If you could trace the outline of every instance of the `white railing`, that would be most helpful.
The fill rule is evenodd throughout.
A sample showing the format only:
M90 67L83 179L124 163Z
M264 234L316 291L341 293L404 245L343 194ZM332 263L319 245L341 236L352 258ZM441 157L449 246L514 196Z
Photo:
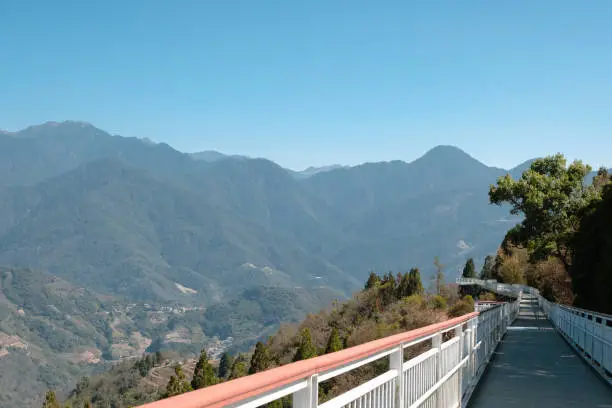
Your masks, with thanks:
M539 293L537 290L529 286L520 284L512 284L500 283L495 280L485 280L474 278L468 278L460 277L455 281L459 285L478 285L489 291L511 296L517 296L522 293L538 295Z
M419 329L385 338L337 352L276 368L260 373L142 406L150 408L258 407L291 394L293 406L303 408L337 408L344 407L375 408L458 407L465 406L498 343L518 313L518 301L497 305L479 313L474 313ZM388 369L378 376L323 403L319 404L318 385L381 359L388 359Z
M539 295L540 306L557 329L574 349L607 381L612 385L612 315L601 314L582 309L557 304L548 301Z
M590 365L612 386L612 315L601 314L587 310L550 302L540 295L538 290L529 286L501 284L494 280L484 280L462 277L457 279L458 285L478 285L486 289L497 292L501 289L506 293L511 290L518 291L517 293L527 293L537 296L540 307L557 330L566 340L586 361ZM483 310L488 306L477 303L477 310Z

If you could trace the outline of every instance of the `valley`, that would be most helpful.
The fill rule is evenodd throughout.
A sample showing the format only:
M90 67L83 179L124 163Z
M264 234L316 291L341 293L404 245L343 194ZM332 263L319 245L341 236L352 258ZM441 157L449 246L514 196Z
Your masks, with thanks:
M429 286L434 256L440 256L448 280L454 280L468 256L479 262L495 249L507 230L518 220L507 217L507 208L487 205L487 186L508 171L484 165L456 147L438 146L411 163L397 161L311 169L298 175L268 160L218 154L189 155L147 140L114 136L83 122L51 122L0 136L0 265L4 265L0 290L1 342L0 391L5 390L0 406L31 406L29 399L17 404L26 394L39 398L47 387L67 392L81 376L109 368L119 362L161 350L187 357L207 348L213 356L248 350L255 342L274 334L282 322L295 322L357 292L370 271L406 270L416 265L422 269L424 285ZM23 389L10 378L10 370L23 366L29 374Z

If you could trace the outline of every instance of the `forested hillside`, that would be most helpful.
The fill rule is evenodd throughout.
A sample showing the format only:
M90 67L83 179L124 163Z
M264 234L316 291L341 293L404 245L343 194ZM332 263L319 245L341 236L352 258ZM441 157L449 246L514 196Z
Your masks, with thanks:
M566 160L562 155L558 154L534 161L517 179L507 176L501 178L489 190L490 201L495 204L510 203L512 213L524 215L524 220L507 233L498 251L495 263L486 276L508 283L526 283L537 288L550 300L568 304L572 304L598 312L612 313L612 243L611 239L612 211L612 180L608 170L601 168L594 174L589 166L577 161L567 165Z
M277 330L281 322L299 321L306 313L319 310L337 299L345 299L358 290L370 271L398 270L407 265L425 265L421 273L427 287L435 269L431 261L438 255L450 281L459 275L467 257L473 257L479 266L485 254L493 253L507 230L519 218L508 216L508 208L487 205L487 186L508 171L486 166L454 146L438 146L413 162L397 161L317 169L297 174L267 160L211 153L187 154L149 140L114 136L83 122L51 122L12 133L0 131L0 263L14 274L32 274L39 280L54 279L84 293L82 302L98 302L100 310L116 309L103 320L99 312L82 314L73 326L51 317L50 310L56 307L60 316L77 314L64 309L63 294L45 300L45 290L33 290L7 303L11 324L1 326L0 336L43 349L43 361L5 348L0 357L0 394L14 402L31 392L11 385L7 367L18 364L49 373L32 375L30 388L40 390L62 384L71 388L79 375L144 351L173 350L185 356L225 340L223 347L242 352ZM85 352L97 357L84 364L72 361L70 355ZM28 326L27 319L55 326L52 332ZM57 350L54 336L69 336L71 343L60 342L67 350ZM26 304L48 304L45 308L27 311ZM13 280L4 281L3 291L12 289ZM165 316L155 316L151 312L164 310Z
M73 407L80 407L89 402L94 407L114 406L120 408L168 397L262 371L278 366L347 348L379 338L420 327L473 311L475 305L470 297L459 299L456 289L441 282L440 294L427 295L424 291L419 269L413 268L408 272L395 274L389 273L382 276L371 273L363 289L347 301L338 303L316 314L309 314L300 324L283 324L277 333L265 340L258 342L250 352L233 355L225 352L219 361L209 361L209 356L203 351L199 358L194 360L181 360L149 354L140 360L122 364L103 374L81 380L68 399L68 403ZM384 361L365 366L361 369L320 385L319 395L325 400L337 395L356 383L360 383L379 374L387 369ZM268 405L274 407L290 406L286 398Z

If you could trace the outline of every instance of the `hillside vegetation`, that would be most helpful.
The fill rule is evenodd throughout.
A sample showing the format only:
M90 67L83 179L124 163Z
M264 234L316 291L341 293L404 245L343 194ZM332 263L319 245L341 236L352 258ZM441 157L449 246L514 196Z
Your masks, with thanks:
M0 407L29 407L38 405L41 397L48 388L56 389L60 394L69 390L81 376L109 368L121 361L139 358L147 351L174 350L178 355L195 355L203 346L210 350L245 349L264 333L271 333L282 322L299 321L306 310L311 310L321 304L330 304L334 292L261 286L229 299L227 303L209 308L127 303L120 298L105 296L73 285L58 277L37 271L25 269L0 268ZM224 345L220 344L220 340L227 338L231 333L240 337Z
M187 154L148 140L114 136L83 122L52 122L15 132L0 132L0 265L7 266L0 298L0 341L0 408L40 405L43 389L56 388L59 395L73 387L79 376L107 368L122 359L140 357L142 352L175 351L182 359L198 353L202 347L219 351L244 352L276 332L282 322L295 322L337 300L349 298L367 278L368 271L398 270L408 264L429 265L421 271L425 282L438 275L431 260L440 255L437 265L445 265L449 281L460 274L467 258L474 258L476 269L486 255L494 253L510 226L533 215L522 211L507 216L514 202L500 198L501 207L488 205L487 186L506 174L515 177L535 162L529 161L509 170L486 166L454 146L437 146L413 162L395 161L293 172L267 160L211 153ZM487 274L513 275L513 264L530 258L530 246L517 239L505 246L498 259L514 258L503 266L492 257L484 264ZM518 279L561 281L568 276L555 271L560 260L553 257L537 267L546 271L535 275L521 265ZM28 380L17 384L11 374L17 366L28 372ZM541 283L555 293L565 291L570 285ZM572 224L598 225L581 216L572 218ZM606 217L594 207L583 206L594 217ZM593 281L594 277L577 278L574 283ZM581 170L572 180L588 174Z
M372 163L348 168L338 168L298 178L269 160L227 157L221 160L197 160L166 145L111 135L90 125L76 122L38 125L12 134L0 134L0 182L7 188L0 190L0 264L46 270L75 284L102 293L118 294L132 301L152 302L165 301L210 305L243 288L262 285L314 287L327 286L346 298L357 289L369 270L394 270L408 263L428 264L437 254L451 270L462 266L467 252L476 257L492 252L509 224L501 218L506 211L485 205L486 187L506 171L486 166L454 147L437 147L415 162ZM182 292L177 284L194 291Z
M154 355L149 355L140 360L122 364L101 375L83 379L72 392L68 402L72 407L80 407L90 402L94 407L127 407L133 404L140 404L198 389L293 362L340 350L393 334L414 329L473 311L474 304L470 297L459 299L454 288L441 284L442 295L425 295L419 269L414 268L407 273L379 275L371 273L364 289L345 302L340 302L316 314L309 314L300 324L283 324L278 332L263 342L259 341L250 352L236 355L222 354L220 361L209 361L209 356L203 351L199 359L182 361ZM324 400L339 394L352 385L365 381L385 370L385 362L377 362L354 372L322 384L320 394ZM269 406L287 406L290 401L286 398Z
M499 179L496 185L490 187L490 201L495 204L510 203L512 213L524 215L524 220L507 233L498 252L494 266L487 271L487 276L507 283L526 283L539 289L548 299L606 313L612 313L612 253L610 234L612 222L612 186L610 174L603 168L593 175L590 167L577 160L568 166L564 157L559 154L532 162L517 180L508 175Z

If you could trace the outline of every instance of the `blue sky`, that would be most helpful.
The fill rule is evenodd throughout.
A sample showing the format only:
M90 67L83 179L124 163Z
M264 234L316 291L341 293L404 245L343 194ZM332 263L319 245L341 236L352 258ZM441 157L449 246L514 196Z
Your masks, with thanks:
M266 157L290 168L336 163L349 164L393 159L412 160L437 144L455 144L487 164L508 168L530 157L561 152L592 164L612 166L612 2L606 0L424 1L294 0L64 1L0 1L0 128L11 131L46 121L84 120L112 133L163 141L182 151L216 150Z

